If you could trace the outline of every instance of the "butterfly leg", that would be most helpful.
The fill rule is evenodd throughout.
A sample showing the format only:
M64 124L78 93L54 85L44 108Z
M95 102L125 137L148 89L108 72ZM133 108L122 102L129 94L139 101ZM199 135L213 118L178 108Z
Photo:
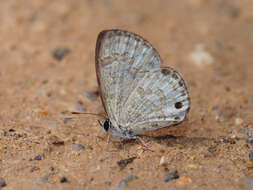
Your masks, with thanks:
M135 139L139 140L144 147L148 148L147 144L146 144L142 138L138 136L135 136Z
M111 135L109 133L107 136L107 144L109 144L111 139Z

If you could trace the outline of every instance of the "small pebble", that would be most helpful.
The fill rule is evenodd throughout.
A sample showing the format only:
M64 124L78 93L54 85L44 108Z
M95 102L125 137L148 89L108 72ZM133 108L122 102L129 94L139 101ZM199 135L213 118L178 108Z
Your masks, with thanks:
M165 156L162 156L159 163L160 166L165 166L166 165Z
M6 184L5 180L1 177L0 178L0 187L5 187L6 185Z
M138 179L138 177L136 176L131 175L129 176L128 176L120 181L118 185L118 189L121 189L127 186L127 184L131 181Z
M168 182L172 180L180 178L179 177L179 175L177 170L174 171L165 175L164 178L164 182Z
M43 156L39 154L40 155L36 155L34 159L35 160L42 160Z
M70 50L67 48L56 48L52 53L53 58L54 58L59 61L61 61L66 55L70 53Z
M72 150L73 152L77 152L83 150L84 150L84 146L81 144L75 144L72 146Z
M136 158L137 157L132 157L130 158L118 161L117 163L120 168L120 170L122 170L129 164L133 162Z
M249 156L250 161L253 161L253 152L251 152L250 151Z
M66 177L62 177L60 180L61 183L66 183L68 181Z
M241 125L243 122L244 121L240 118L235 118L235 124L237 125Z
M9 132L15 132L16 130L11 128L10 130L9 128Z

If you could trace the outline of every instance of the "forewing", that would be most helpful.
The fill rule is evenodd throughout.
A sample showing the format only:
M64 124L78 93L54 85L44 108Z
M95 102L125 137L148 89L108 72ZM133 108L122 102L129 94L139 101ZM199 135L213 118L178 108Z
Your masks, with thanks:
M160 57L156 50L145 40L141 37L135 34L126 31L118 30L107 30L101 32L98 37L96 47L96 70L98 82L100 89L101 96L104 107L110 119L113 119L118 122L122 109L131 93L135 88L140 81L143 80L144 75L151 70L155 69L160 68L161 62Z
M175 71L171 68L167 67L151 71L144 76L144 80L139 82L135 89L129 98L122 112L121 122L128 128L132 130L134 134L141 134L146 131L156 130L156 129L180 123L184 120L188 111L190 107L190 103L189 94L187 89L185 83L180 75Z

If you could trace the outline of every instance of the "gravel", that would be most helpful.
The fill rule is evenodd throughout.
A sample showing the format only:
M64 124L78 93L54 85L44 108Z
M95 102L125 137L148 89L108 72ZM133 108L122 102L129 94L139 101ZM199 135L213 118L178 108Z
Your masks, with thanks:
M118 161L117 163L120 168L120 170L123 170L126 166L134 161L135 158L136 160L136 157L132 157L130 158Z
M43 156L39 154L40 155L36 155L34 158L34 160L42 160Z
M174 171L169 173L164 176L164 182L168 182L172 180L180 178L179 177L179 175L177 170Z
M59 61L61 61L64 57L70 53L70 49L63 47L58 47L60 48L55 48L57 49L53 50L52 54L53 58Z
M0 178L0 187L5 187L6 185L6 184L5 180L1 177Z
M118 188L116 189L121 189L127 186L127 184L131 181L138 179L138 177L133 175L129 175L131 176L128 176L120 181L118 185Z
M66 177L62 177L60 180L61 183L66 183L68 181Z

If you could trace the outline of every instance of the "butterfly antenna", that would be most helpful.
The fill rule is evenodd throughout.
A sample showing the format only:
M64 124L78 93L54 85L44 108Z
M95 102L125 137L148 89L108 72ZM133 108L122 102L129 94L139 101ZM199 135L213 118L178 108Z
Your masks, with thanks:
M108 118L104 116L104 115L92 113L84 112L71 112L71 114L80 114L78 115L82 114L86 115L84 114L91 115L98 116L103 118L106 119Z

